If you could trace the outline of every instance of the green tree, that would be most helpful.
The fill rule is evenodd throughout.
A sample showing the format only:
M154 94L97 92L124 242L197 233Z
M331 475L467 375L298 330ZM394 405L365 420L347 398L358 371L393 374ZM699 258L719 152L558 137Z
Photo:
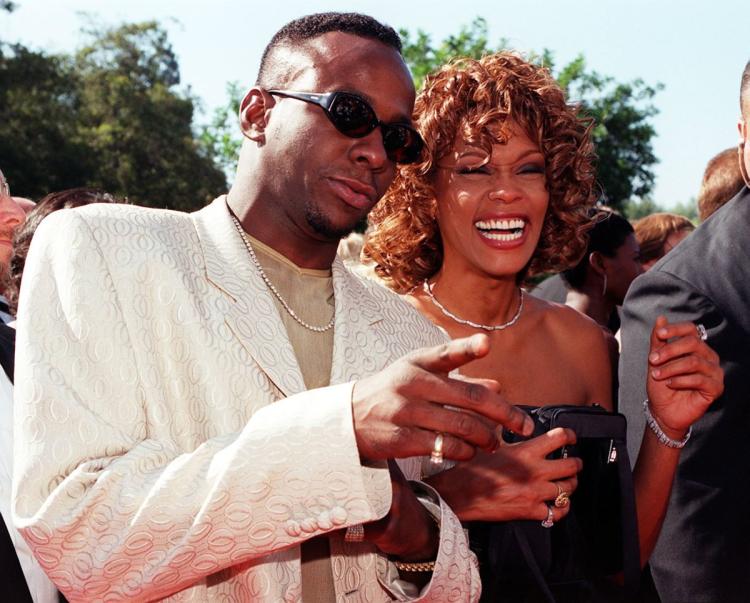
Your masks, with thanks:
M679 202L668 209L669 212L684 216L691 220L696 226L699 222L699 219L697 201L695 197L691 197L687 202Z
M626 203L623 208L624 215L631 221L659 212L666 212L683 216L687 218L697 225L699 221L696 198L692 198L686 202L677 203L669 207L664 207L649 198L645 198L640 200L631 200Z
M653 152L652 140L656 133L650 120L658 112L651 102L662 85L649 86L639 79L626 83L617 83L611 76L603 76L593 71L587 73L584 58L580 56L557 73L557 80L566 91L569 98L582 100L585 113L594 117L595 126L592 134L598 157L598 178L608 205L621 209L626 202L634 197L642 198L651 193L655 183L653 167L658 161Z
M658 162L653 152L652 142L655 132L650 120L657 112L651 101L662 85L649 86L639 79L625 83L618 83L611 77L587 70L583 56L578 57L559 71L555 69L553 52L545 49L542 53L528 58L549 68L571 99L581 103L583 113L594 118L595 125L592 135L598 154L598 179L608 205L621 210L630 198L647 196L654 188L653 166ZM506 48L508 42L502 39L495 45L489 44L487 22L478 16L470 25L461 28L458 34L450 36L435 46L429 35L420 29L414 35L407 30L400 30L404 45L404 56L411 69L417 88L421 87L425 75L453 58L465 56L476 58Z
M20 45L0 45L0 159L0 166L8 179L15 194L38 197L49 191L73 187L85 183L92 172L92 155L78 137L77 126L79 101L78 84L69 57L47 55L30 50Z
M52 55L31 51L19 45L0 47L0 119L13 127L0 129L0 162L17 194L36 197L52 190L78 185L97 186L139 204L185 210L197 208L226 189L226 179L193 131L195 99L178 88L180 79L178 63L164 30L155 21L110 28L94 28L87 31L89 42L73 56Z
M180 81L178 62L164 31L155 21L90 32L92 42L78 51L75 60L75 70L81 82L80 89L81 98L80 127L83 138L88 141L97 158L97 168L93 183L107 190L123 192L138 203L187 210L198 207L226 189L226 182L223 173L204 152L192 129L195 105L193 97L175 90Z
M239 127L238 116L238 111L244 90L237 81L227 83L226 90L228 100L226 104L214 110L210 122L201 128L200 139L202 145L205 150L224 171L227 178L231 179L236 167L242 140Z
M488 43L488 29L486 20L481 17L476 17L469 26L462 26L458 34L449 36L437 46L433 46L431 38L426 32L418 29L415 35L403 28L399 30L403 46L403 55L412 72L412 76L417 90L421 88L427 74L457 57L469 57L477 59L486 54L494 52ZM505 48L504 39L497 48Z
M622 209L624 216L628 218L631 222L652 214L665 211L666 210L650 198L644 198L639 200L629 200L624 204Z

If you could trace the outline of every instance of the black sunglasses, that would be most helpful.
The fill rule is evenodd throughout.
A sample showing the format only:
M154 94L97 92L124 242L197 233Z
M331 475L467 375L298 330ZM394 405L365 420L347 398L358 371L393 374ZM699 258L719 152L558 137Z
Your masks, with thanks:
M313 93L278 90L267 90L270 94L299 100L320 106L336 129L343 134L352 138L360 138L366 136L378 127L381 127L384 148L389 159L398 163L413 163L419 160L424 143L418 132L410 126L397 123L385 123L379 120L370 104L358 95L352 93L339 91L327 93Z

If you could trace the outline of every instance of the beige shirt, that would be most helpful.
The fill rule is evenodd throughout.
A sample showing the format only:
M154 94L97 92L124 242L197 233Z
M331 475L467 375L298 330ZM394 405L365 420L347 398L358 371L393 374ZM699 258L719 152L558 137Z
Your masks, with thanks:
M269 246L248 235L248 238L267 277L287 303L300 319L313 326L326 326L334 314L334 295L331 270L318 270L301 268ZM313 331L302 326L289 314L278 299L274 296L274 301L295 353L306 387L310 389L328 386L330 382L331 363L333 348L333 328L321 333Z
M258 260L267 277L290 307L300 319L313 326L323 326L328 324L334 313L334 296L331 270L317 270L300 268L280 253L247 234ZM292 317L279 300L274 295L274 301L295 353L305 385L309 389L329 386L333 343L333 328L323 332L316 332L304 327ZM327 536L319 536L301 544L302 591L307 602L320 603L335 601L335 590L331 565L329 540Z

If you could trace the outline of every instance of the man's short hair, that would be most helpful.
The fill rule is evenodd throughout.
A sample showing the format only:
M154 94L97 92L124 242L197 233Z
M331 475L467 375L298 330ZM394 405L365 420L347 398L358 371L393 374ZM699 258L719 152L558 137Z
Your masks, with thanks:
M750 115L744 115L746 105L750 104L750 61L748 61L745 67L742 75L740 91L740 106L744 119L750 119Z
M266 47L262 56L256 85L266 87L279 84L274 81L278 67L273 59L274 50L283 46L291 46L330 32L341 32L379 41L401 53L402 45L398 33L392 28L379 22L370 16L357 13L326 12L308 15L292 21L287 24L276 33Z
M9 186L6 179L5 178L3 173L0 169L0 195L5 195L10 196L10 191Z
M700 221L704 221L712 214L736 195L744 187L744 182L740 168L736 146L720 152L709 161L705 170L697 203Z

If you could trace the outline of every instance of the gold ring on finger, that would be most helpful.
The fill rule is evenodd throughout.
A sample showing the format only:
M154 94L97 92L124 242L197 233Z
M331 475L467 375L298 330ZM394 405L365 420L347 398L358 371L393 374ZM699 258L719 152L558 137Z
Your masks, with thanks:
M554 506L558 508L563 508L568 506L570 502L570 497L568 493L561 487L559 483L556 483L557 488L558 492L557 496L554 501Z

